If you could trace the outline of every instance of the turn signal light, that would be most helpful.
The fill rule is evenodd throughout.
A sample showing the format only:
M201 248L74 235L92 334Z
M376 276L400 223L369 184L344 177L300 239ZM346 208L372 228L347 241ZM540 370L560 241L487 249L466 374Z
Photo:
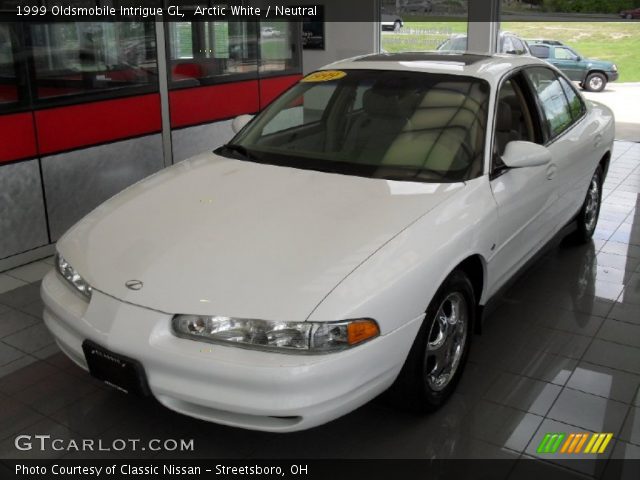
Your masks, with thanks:
M347 338L350 346L355 345L371 338L377 337L380 333L379 328L376 322L372 320L364 319L366 320L359 320L348 324L347 329Z

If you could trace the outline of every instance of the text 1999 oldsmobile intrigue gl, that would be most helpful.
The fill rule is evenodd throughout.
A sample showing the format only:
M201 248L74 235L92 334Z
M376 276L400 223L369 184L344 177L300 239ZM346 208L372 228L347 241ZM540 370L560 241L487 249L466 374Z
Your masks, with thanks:
M538 59L527 57L421 53L366 56L335 63L302 79L241 129L230 143L212 152L181 162L129 188L97 208L65 234L58 243L57 268L43 279L44 319L63 351L79 365L120 389L150 394L170 409L210 421L247 428L283 432L313 427L345 414L390 388L389 395L418 410L434 410L448 398L461 375L480 307L551 238L569 224L575 224L574 236L586 242L594 231L614 135L614 118L609 108L585 100L558 70ZM239 117L233 125L240 129L247 119Z

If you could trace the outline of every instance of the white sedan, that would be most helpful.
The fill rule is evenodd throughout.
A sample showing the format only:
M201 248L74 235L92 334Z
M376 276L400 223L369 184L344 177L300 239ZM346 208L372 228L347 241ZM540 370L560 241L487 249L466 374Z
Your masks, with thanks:
M389 398L411 409L429 411L444 404L461 375L482 307L549 240L570 225L577 240L588 242L595 228L614 136L614 117L606 106L586 101L563 74L545 62L529 57L425 53L372 55L338 62L304 78L248 123L246 115L233 122L239 132L229 144L166 169L113 197L69 230L59 241L56 267L42 282L45 321L61 348L75 363L121 391L153 396L170 409L213 422L252 429L283 432L309 428L336 419L386 391Z

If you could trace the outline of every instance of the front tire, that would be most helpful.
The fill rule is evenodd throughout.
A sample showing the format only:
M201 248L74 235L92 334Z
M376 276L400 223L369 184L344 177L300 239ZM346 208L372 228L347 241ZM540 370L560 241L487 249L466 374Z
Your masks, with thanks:
M587 91L595 92L599 92L603 91L606 86L607 82L607 78L603 73L595 72L588 75L585 80L584 86Z
M443 283L427 308L426 315L399 376L387 394L396 405L413 411L422 412L434 411L443 405L453 392L460 378L466 362L473 332L473 325L475 320L476 304L473 288L469 278L461 271L455 270Z
M575 240L579 243L588 243L592 237L596 227L599 214L602 196L602 168L599 166L592 177L583 205L576 219L576 224L577 228L575 234Z

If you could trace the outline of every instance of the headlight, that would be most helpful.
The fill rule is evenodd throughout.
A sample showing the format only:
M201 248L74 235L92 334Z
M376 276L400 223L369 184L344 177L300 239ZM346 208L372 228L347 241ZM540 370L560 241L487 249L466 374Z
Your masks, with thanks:
M92 294L92 288L78 273L60 254L57 254L55 263L58 273L77 291L88 299L90 299Z
M370 319L360 319L336 322L284 322L234 318L219 316L175 315L172 321L173 333L180 337L200 341L290 353L326 353L338 351L353 347L379 335L379 328L376 322Z
M618 69L617 70L617 65L613 64L612 69L613 71L617 71Z

